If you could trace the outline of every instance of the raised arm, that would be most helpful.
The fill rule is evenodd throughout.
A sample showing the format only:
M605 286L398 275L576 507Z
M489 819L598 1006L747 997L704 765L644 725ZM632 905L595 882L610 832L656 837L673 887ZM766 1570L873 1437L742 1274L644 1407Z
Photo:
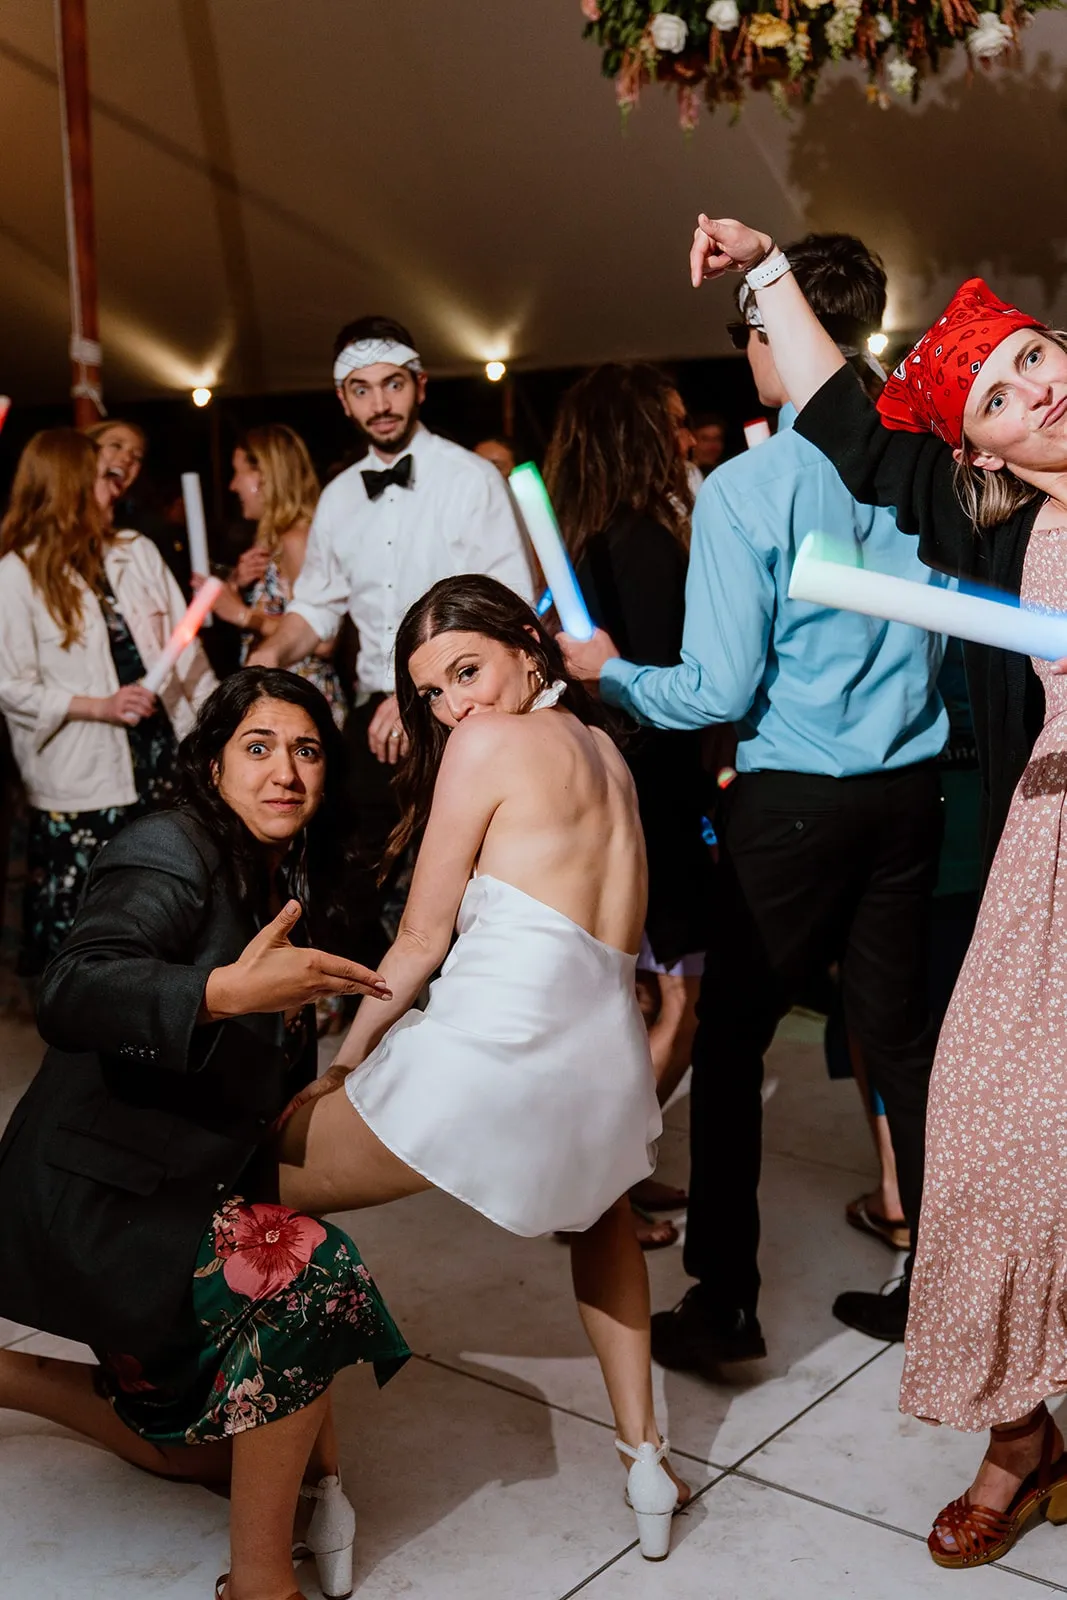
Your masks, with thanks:
M974 571L978 549L972 524L955 494L952 449L929 433L916 434L886 427L835 343L818 321L791 272L787 272L754 293L783 386L798 409L797 431L829 457L852 496L863 503L895 508L897 523L903 532L920 536L919 556L931 566L951 572ZM747 272L775 251L770 237L731 219L711 219L702 214L695 232L690 261L694 286L730 271Z
M361 1006L335 1061L336 1076L359 1065L391 1027L411 1006L448 951L459 907L490 822L504 795L505 784L500 774L507 770L507 718L488 714L465 720L448 738L435 786L430 815L419 852L410 892L395 942L381 962L381 973L393 995L381 1005Z

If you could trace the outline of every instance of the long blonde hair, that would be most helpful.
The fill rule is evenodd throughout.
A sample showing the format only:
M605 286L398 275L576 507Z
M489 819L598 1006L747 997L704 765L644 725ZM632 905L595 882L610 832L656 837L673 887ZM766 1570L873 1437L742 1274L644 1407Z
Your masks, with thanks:
M1007 467L994 471L984 470L973 465L969 458L972 447L964 434L960 459L955 463L954 484L957 496L976 529L986 530L996 528L1010 519L1022 508L1043 497L1043 491L1019 478ZM1042 336L1067 353L1067 330L1042 329Z
M311 520L320 495L320 485L304 440L293 430L284 424L269 424L248 430L240 444L250 462L260 473L263 510L258 522L255 542L273 557L278 555L282 536L292 527Z
M31 438L20 457L7 512L0 526L0 557L14 551L21 557L54 622L63 630L63 649L68 649L81 636L83 592L78 577L93 590L99 590L103 573L103 555L109 532L107 518L96 501L97 455L96 445L83 434L69 427L41 431Z

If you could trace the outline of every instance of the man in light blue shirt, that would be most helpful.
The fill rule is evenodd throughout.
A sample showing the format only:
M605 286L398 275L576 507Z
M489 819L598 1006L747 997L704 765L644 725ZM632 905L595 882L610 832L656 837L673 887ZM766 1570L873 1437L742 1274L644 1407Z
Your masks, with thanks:
M697 1283L677 1308L653 1317L653 1354L665 1366L713 1373L720 1362L766 1354L757 1314L762 1058L778 1023L811 978L839 962L847 1023L890 1118L905 1218L915 1233L921 1193L926 1091L936 1038L926 998L926 933L941 834L940 789L934 765L949 728L936 685L944 641L915 628L788 600L791 567L804 536L817 529L850 546L866 566L918 581L948 583L919 562L913 542L899 535L892 512L855 503L828 460L798 434L751 296L731 332L747 352L762 403L781 407L777 436L716 470L702 489L695 508L681 662L665 669L624 662L603 632L585 645L566 640L568 663L582 678L599 678L602 697L642 721L665 729L736 723L738 776L723 798L713 935L702 986L691 1099L691 1181L684 1265ZM859 241L843 235L811 236L786 250L795 275L824 324L860 368L858 352L885 312L885 273ZM879 1338L903 1338L908 1283L892 1296L846 1292L834 1305L841 1319Z

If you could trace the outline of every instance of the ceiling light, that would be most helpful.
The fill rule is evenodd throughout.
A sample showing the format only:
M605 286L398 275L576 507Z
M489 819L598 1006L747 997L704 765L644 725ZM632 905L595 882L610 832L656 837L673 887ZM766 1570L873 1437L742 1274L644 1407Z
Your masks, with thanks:
M867 343L869 351L876 357L881 356L885 351L888 345L888 336L883 332L875 332L869 336Z
M192 390L191 397L194 405L199 408L205 407L212 401L212 390L207 387L197 387Z
M491 360L486 363L485 368L485 375L489 381L495 383L501 380L506 374L507 369L505 362L498 360Z

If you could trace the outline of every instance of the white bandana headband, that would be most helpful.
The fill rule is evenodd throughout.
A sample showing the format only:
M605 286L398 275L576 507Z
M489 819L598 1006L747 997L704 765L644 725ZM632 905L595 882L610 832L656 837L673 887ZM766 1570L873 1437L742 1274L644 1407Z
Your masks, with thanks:
M337 356L333 369L333 381L338 388L350 373L379 364L388 364L407 368L414 373L421 373L423 369L418 353L409 346L384 338L367 338L349 343Z

